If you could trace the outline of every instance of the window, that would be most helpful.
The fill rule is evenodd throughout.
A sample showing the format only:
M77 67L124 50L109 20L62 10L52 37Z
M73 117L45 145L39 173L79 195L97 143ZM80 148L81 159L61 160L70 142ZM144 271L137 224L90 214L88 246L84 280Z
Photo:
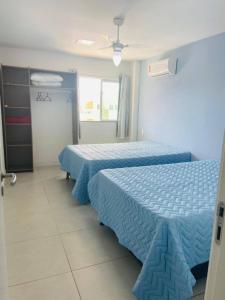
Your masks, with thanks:
M89 77L80 77L79 80L80 104L80 121L117 121L118 104L119 88L119 84L117 81L113 81L105 80L97 78Z
M119 88L119 84L118 82L108 81L104 81L103 79L102 84L102 99L101 112L102 120L117 120L118 104Z

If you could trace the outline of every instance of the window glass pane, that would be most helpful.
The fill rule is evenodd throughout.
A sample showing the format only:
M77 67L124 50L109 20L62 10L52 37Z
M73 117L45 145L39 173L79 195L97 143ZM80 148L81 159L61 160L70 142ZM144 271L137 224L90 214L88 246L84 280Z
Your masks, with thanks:
M102 120L117 120L118 105L119 87L119 83L117 82L103 81L102 84Z
M100 121L100 106L101 84L101 80L96 78L86 77L80 77L79 80L80 106L80 120L83 121Z

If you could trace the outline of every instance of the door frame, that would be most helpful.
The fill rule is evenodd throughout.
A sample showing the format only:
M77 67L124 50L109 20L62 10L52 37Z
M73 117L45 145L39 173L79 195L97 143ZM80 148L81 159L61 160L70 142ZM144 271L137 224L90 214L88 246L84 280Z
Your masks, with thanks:
M0 299L3 300L8 300L8 284L7 263L6 253L5 236L5 228L4 215L4 200L2 192L2 183L4 186L4 180L1 175L5 174L4 153L3 139L2 118L2 112L0 107L0 186L1 184L0 191Z
M224 136L221 161L220 174L218 186L217 199L215 214L212 239L208 274L206 288L205 296L205 300L216 300L225 299L225 281L220 279L225 278L225 269L220 267L221 265L225 266L225 227L224 220L225 216L221 219L218 215L219 207L224 204L225 206L225 132ZM218 227L221 223L222 224L221 237L219 242L217 239Z

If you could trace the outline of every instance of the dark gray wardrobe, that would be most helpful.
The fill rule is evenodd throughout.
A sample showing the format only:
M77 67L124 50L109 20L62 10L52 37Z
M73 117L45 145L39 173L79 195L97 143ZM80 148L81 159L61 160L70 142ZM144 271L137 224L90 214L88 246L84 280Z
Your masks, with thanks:
M73 142L75 145L78 141L78 116L77 93L77 79L75 73L50 71L27 68L15 67L2 65L0 72L0 88L2 116L4 140L5 166L7 172L18 172L33 171L33 160L32 137L32 119L30 93L30 87L34 88L30 79L32 73L51 73L60 74L63 79L62 86L56 89L71 89L73 97ZM55 88L53 87L44 87L47 88Z

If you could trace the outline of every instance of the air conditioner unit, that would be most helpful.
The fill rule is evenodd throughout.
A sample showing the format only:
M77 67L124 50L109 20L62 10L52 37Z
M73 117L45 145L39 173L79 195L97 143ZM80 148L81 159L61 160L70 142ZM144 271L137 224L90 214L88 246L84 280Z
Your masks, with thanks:
M152 77L153 77L172 74L172 75L176 74L177 68L177 59L171 58L166 58L168 59L159 60L159 61L148 64L148 75Z

